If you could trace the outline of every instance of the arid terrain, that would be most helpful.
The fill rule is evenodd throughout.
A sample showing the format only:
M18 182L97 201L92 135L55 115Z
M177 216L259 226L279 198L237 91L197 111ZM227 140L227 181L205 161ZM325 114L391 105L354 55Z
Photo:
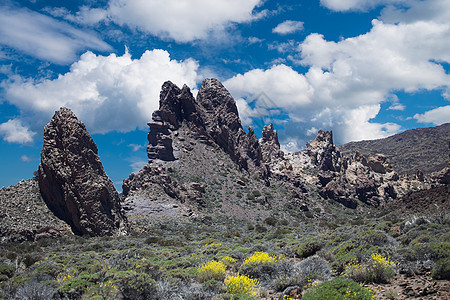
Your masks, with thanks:
M448 299L450 295L450 168L450 124L412 130L381 140L359 142L336 146L331 131L321 131L298 153L281 152L277 131L268 123L259 139L251 127L244 130L233 98L218 80L206 78L195 99L188 86L180 88L168 81L162 86L159 108L149 121L148 165L123 180L123 193L119 195L103 169L96 145L83 124L69 108L61 108L45 127L41 163L35 177L0 190L0 298L17 299Z

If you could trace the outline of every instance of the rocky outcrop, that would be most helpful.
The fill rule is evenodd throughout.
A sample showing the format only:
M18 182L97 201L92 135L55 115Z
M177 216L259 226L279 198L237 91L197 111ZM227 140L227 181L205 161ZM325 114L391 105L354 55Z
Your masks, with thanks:
M70 109L62 107L55 114L44 130L44 144L41 153L41 163L39 167L39 188L45 203L55 215L69 224L75 234L92 236L115 235L125 232L126 221L121 209L119 196L113 184L106 174L101 163L96 145L82 122L77 119Z
M268 126L264 126L262 133L262 137L260 141L262 156L263 154L263 161L267 163L275 159L282 158L284 153L280 149L280 145L277 132L274 128L271 122Z
M384 174L392 171L392 168L388 161L386 156L382 154L377 154L373 156L369 156L368 160L367 161L367 165L375 172Z
M340 168L340 152L336 148L333 142L333 137L331 131L327 131L319 130L317 137L310 142L306 144L305 148L305 152L310 158L312 164L317 166L319 170L326 171L335 171L339 172Z
M155 160L172 161L176 159L173 146L173 135L183 124L189 128L198 141L207 144L213 143L221 148L244 170L256 169L258 173L267 175L267 168L262 166L263 154L260 144L252 128L249 128L248 134L243 130L235 101L222 84L217 79L205 79L195 100L190 90L186 85L181 89L169 81L163 84L160 95L159 110L155 111L152 116L153 121L148 123L150 130L148 137L149 143L147 150L150 163Z

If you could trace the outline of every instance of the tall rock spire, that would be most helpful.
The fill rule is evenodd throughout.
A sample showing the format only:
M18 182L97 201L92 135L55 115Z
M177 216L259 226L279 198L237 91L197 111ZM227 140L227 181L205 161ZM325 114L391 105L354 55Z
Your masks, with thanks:
M44 144L41 153L41 163L39 167L39 185L41 193L46 204L55 215L69 224L75 234L95 236L112 235L123 233L126 228L126 221L121 209L119 196L113 184L106 174L101 163L96 145L83 124L73 113L70 109L62 107L45 127L44 134Z

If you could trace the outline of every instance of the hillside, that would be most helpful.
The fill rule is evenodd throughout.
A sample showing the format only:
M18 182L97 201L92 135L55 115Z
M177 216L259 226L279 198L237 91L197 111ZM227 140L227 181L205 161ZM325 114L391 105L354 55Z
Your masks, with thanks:
M427 128L420 128L406 131L402 133L382 139L356 142L352 142L339 146L340 151L344 154L350 154L358 151L365 155L374 155L378 153L386 155L389 159L394 169L400 174L414 174L418 169L425 173L429 173L437 171L449 166L450 158L450 122L440 126Z

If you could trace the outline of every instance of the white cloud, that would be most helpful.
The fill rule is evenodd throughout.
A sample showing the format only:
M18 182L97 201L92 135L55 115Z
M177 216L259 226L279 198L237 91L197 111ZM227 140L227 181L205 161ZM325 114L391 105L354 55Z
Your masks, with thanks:
M298 21L287 20L277 25L272 31L273 33L277 33L282 35L291 34L296 32L301 31L304 29L304 22Z
M419 0L410 0L406 1L397 1L402 2L401 5L389 5L382 10L381 14L381 18L384 22L397 23L395 22L409 23L419 21L432 21L436 23L448 23L450 19L450 5L448 0L429 0L425 1Z
M363 11L374 8L381 5L388 4L402 3L406 3L412 0L320 0L321 5L335 11L350 11L354 10Z
M446 23L427 21L390 24L374 19L372 29L365 34L335 42L326 40L321 34L310 34L301 44L289 43L297 48L298 63L310 69L303 75L284 65L277 65L265 70L256 69L237 75L225 82L233 96L249 102L256 101L258 107L258 93L265 92L277 104L272 106L282 108L289 116L290 120L279 135L287 134L286 144L294 145L293 140L305 140L311 127L334 130L337 144L355 140L381 138L398 132L401 128L398 124L373 122L380 112L381 102L393 102L389 109L402 110L406 107L394 100L393 95L397 90L409 93L425 90L440 90L446 96L446 91L450 90L450 77L441 63L450 63L450 20ZM241 103L239 107L240 111L249 124L255 118L253 110L241 110L245 105ZM434 118L438 120L446 109L438 109ZM427 117L432 118L431 113L417 116L417 120L423 120ZM265 107L268 112L271 107Z
M80 30L66 23L58 21L48 16L22 8L13 8L3 6L0 10L0 43L8 47L13 48L33 57L59 64L65 64L73 62L76 58L78 52L86 49L105 50L111 50L110 46L99 38L95 33Z
M136 161L130 164L130 166L132 170L132 172L136 174L137 173L149 162L145 161L139 160L141 161Z
M439 125L450 122L450 105L445 106L441 107L425 112L424 114L417 114L413 117L419 122L422 123L431 123L435 125Z
M391 105L388 109L389 110L404 111L406 108L406 106L400 103L395 103Z
M171 60L168 52L161 50L145 51L140 59L132 59L130 54L126 53L122 56L111 55L107 56L98 56L90 52L83 54L78 61L73 64L69 72L53 80L44 80L38 81L17 76L8 81L2 83L7 101L16 106L24 113L36 121L35 128L40 128L48 122L55 111L64 106L71 108L80 120L84 122L91 133L105 133L111 131L127 132L140 128L145 129L147 122L151 120L151 113L159 107L159 93L162 85L165 81L170 80L181 87L184 83L195 88L197 73L198 63L190 59L183 61Z
M40 159L36 158L26 155L22 155L20 159L21 159L22 162L26 162L39 161L39 160Z
M131 148L133 152L136 152L140 150L141 149L145 148L145 145L130 144L127 146Z
M146 1L138 0L110 0L107 12L109 18L119 25L127 25L131 28L136 28L140 30L162 38L167 38L175 40L179 42L188 42L199 39L203 39L213 32L222 32L235 23L240 23L249 22L255 19L263 17L265 13L255 13L254 10L261 2L260 0L218 0L214 1L206 0L197 0L193 1L185 0L165 0L167 1L153 0Z
M6 142L11 143L25 144L33 142L33 136L37 133L32 131L27 127L23 125L21 120L17 119L11 119L6 122L1 124L0 125L0 134Z

